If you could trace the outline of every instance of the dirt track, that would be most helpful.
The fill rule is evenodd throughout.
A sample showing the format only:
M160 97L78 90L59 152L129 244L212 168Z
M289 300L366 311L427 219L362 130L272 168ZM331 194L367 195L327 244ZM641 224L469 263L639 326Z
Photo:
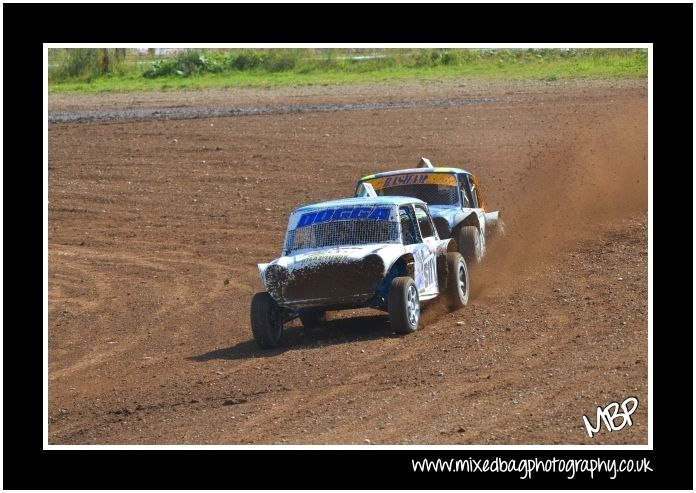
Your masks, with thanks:
M644 82L618 83L404 86L355 87L340 95L333 88L246 92L236 101L233 93L188 93L179 106L196 107L217 104L252 106L440 100L488 97L496 101L478 105L322 112L112 123L51 124L49 137L49 443L57 444L222 443L468 444L647 443L647 92ZM437 164L463 166L478 175L489 204L503 211L510 235L491 245L485 265L471 270L472 298L468 306L451 315L434 306L423 314L427 325L406 338L393 335L385 315L371 310L334 313L326 327L308 330L294 322L287 332L287 347L278 351L260 351L251 339L248 317L249 299L261 287L255 264L278 256L289 211L300 204L350 195L359 175L413 165L422 154ZM581 417L633 395L641 401L631 427L587 437ZM52 96L51 112L175 106L174 95L143 95L131 106L118 96L80 101Z

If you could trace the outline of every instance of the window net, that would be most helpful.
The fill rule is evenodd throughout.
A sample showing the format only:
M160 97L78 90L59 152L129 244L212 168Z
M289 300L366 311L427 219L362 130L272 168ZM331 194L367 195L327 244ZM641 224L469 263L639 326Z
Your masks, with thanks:
M383 243L399 243L399 236L398 223L393 221L373 220L357 220L353 221L339 221L325 222L295 229L289 232L286 244L286 251L292 251L307 248L318 248L336 246L344 246Z

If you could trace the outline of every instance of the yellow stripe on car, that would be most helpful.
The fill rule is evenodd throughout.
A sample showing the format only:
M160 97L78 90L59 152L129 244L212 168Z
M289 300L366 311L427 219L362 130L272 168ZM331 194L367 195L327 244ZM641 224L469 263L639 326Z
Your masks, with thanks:
M402 174L389 176L381 178L365 178L361 181L366 181L370 183L375 190L379 190L392 187L406 185L429 184L457 186L457 181L456 176L449 174L419 173L414 173L410 174Z

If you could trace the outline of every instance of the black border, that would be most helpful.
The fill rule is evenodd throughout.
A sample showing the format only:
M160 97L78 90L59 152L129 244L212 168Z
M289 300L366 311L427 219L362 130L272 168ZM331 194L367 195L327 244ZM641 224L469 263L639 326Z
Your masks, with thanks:
M691 292L675 287L674 276L689 270L679 249L693 247L686 234L667 230L659 212L678 213L681 225L690 219L692 144L692 4L426 4L298 4L173 4L4 4L4 150L4 221L10 227L4 243L10 282L6 285L3 368L4 487L15 489L220 489L345 488L358 489L487 489L518 488L689 489L693 488L692 394L672 394L666 386L675 382L679 388L693 389L692 329L679 320L681 309L691 308ZM338 451L184 450L72 451L42 450L42 375L40 314L21 308L40 287L37 254L23 261L28 252L43 244L39 237L29 242L25 233L41 234L26 219L40 216L42 205L41 176L43 122L42 109L42 42L149 42L153 40L172 42L521 42L637 42L654 43L654 120L655 226L654 285L671 289L654 289L654 451L470 451L402 450ZM567 480L563 475L539 474L528 480L517 480L517 474L464 475L453 473L412 473L411 459L490 457L649 458L654 472L605 478ZM277 19L290 19L279 28Z

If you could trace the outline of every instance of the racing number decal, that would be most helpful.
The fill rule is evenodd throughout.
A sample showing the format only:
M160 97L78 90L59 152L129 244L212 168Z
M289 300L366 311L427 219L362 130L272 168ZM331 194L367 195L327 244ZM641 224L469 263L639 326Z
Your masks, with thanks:
M436 282L437 277L436 274L436 260L435 255L431 254L425 259L424 267L425 290L428 291L431 289Z
M431 252L422 244L421 244L419 249L413 253L416 260L416 277L415 281L420 293L427 294L434 293L437 289L436 255Z

